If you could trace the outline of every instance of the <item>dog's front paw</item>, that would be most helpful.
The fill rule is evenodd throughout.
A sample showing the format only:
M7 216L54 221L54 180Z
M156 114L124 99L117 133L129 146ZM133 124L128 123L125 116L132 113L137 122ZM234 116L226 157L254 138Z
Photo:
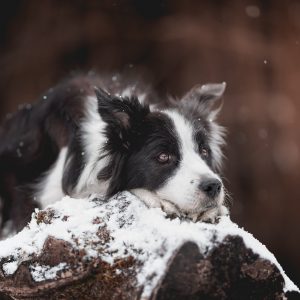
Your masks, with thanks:
M210 210L205 212L205 213L201 215L200 220L200 221L213 224L217 223L217 220L219 216L219 212L218 208L215 208Z
M179 217L181 215L179 211L175 205L168 201L162 199L161 201L160 199L162 211L163 210L167 215L175 217Z
M132 193L145 203L149 208L161 208L161 199L159 198L153 193L147 190L143 189L133 189L129 191Z
M134 189L130 191L138 197L150 208L160 208L169 216L179 216L181 215L179 211L175 205L168 201L160 198L154 193L144 189Z
M219 217L228 215L229 213L228 208L222 205L219 207L217 207L201 213L193 213L188 215L188 218L192 220L194 222L200 221L203 222L210 223L214 224L218 222Z

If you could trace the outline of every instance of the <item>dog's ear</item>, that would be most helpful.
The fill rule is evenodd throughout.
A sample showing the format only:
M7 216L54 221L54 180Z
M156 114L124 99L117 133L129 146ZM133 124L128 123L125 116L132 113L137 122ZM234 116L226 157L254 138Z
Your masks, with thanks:
M113 136L116 142L118 138L120 142L128 148L129 136L137 132L139 128L141 123L144 119L146 115L150 112L149 107L140 103L137 97L117 97L108 93L102 89L97 88L95 91L97 97L98 103L98 111L103 121L109 125L110 137Z
M180 104L187 109L192 110L197 113L214 120L221 108L221 106L217 107L223 95L226 87L226 83L224 82L222 83L211 83L203 85L198 85L194 87L181 99Z

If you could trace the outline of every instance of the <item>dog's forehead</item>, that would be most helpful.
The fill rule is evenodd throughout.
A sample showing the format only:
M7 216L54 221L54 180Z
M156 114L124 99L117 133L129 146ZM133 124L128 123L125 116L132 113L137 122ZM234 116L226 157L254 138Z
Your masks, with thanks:
M189 147L190 146L196 142L195 137L200 135L203 139L208 138L209 130L209 126L208 122L204 118L196 117L196 116L188 118L186 116L175 110L165 110L164 113L173 125L173 129L176 134L182 142L189 143Z
M152 143L156 144L159 143L163 143L164 145L169 144L178 144L178 140L173 120L166 114L162 111L154 111L147 115L143 122L138 129L138 132L140 132L139 137L136 141L138 143L147 144Z

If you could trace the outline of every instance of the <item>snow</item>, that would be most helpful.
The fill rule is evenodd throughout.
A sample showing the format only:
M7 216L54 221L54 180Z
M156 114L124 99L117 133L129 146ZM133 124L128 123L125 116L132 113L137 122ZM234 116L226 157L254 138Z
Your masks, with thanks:
M40 223L38 210L33 213L31 222L17 235L0 242L0 258L9 256L9 261L2 266L6 275L13 274L21 262L28 260L35 254L40 254L44 243L48 236L68 241L76 248L86 250L86 258L101 256L101 259L113 265L115 259L128 256L132 256L142 263L138 273L138 284L144 286L143 296L149 296L163 274L170 258L176 249L186 241L191 241L197 244L202 254L207 255L217 242L222 242L227 235L237 235L242 237L246 246L250 248L261 257L270 261L276 265L283 275L285 282L284 291L299 290L293 282L288 278L272 253L251 234L240 228L227 217L222 217L218 224L196 223L187 220L169 219L161 209L157 208L149 209L137 198L128 192L123 192L106 201L92 194L88 199L73 199L69 197L65 197L60 201L48 207L45 212L51 213L50 224ZM56 266L31 266L31 273L34 280L38 281L55 278L57 272L65 268L66 264L62 263ZM108 243L99 243L99 238L96 234L100 229L107 230L109 234ZM73 237L77 238L76 243Z
M17 261L13 261L13 262L4 263L2 267L5 274L6 275L12 274L16 271L18 267L18 263Z
M61 263L56 266L53 267L44 265L37 265L39 264L32 265L30 266L30 270L32 277L36 282L40 282L42 281L56 278L58 272L62 270L65 270L67 265L66 263Z

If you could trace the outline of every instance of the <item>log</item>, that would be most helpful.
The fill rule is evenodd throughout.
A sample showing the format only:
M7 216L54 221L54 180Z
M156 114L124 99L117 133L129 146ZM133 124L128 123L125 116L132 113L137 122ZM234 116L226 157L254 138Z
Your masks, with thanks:
M193 223L189 220L169 219L159 208L149 209L138 199L128 192L123 192L107 201L94 195L86 199L73 199L66 197L42 211L37 210L33 213L31 221L22 231L12 237L0 242L0 299L152 299L299 299L299 290L285 274L275 257L258 241L249 233L240 228L227 217L222 217L217 224Z

